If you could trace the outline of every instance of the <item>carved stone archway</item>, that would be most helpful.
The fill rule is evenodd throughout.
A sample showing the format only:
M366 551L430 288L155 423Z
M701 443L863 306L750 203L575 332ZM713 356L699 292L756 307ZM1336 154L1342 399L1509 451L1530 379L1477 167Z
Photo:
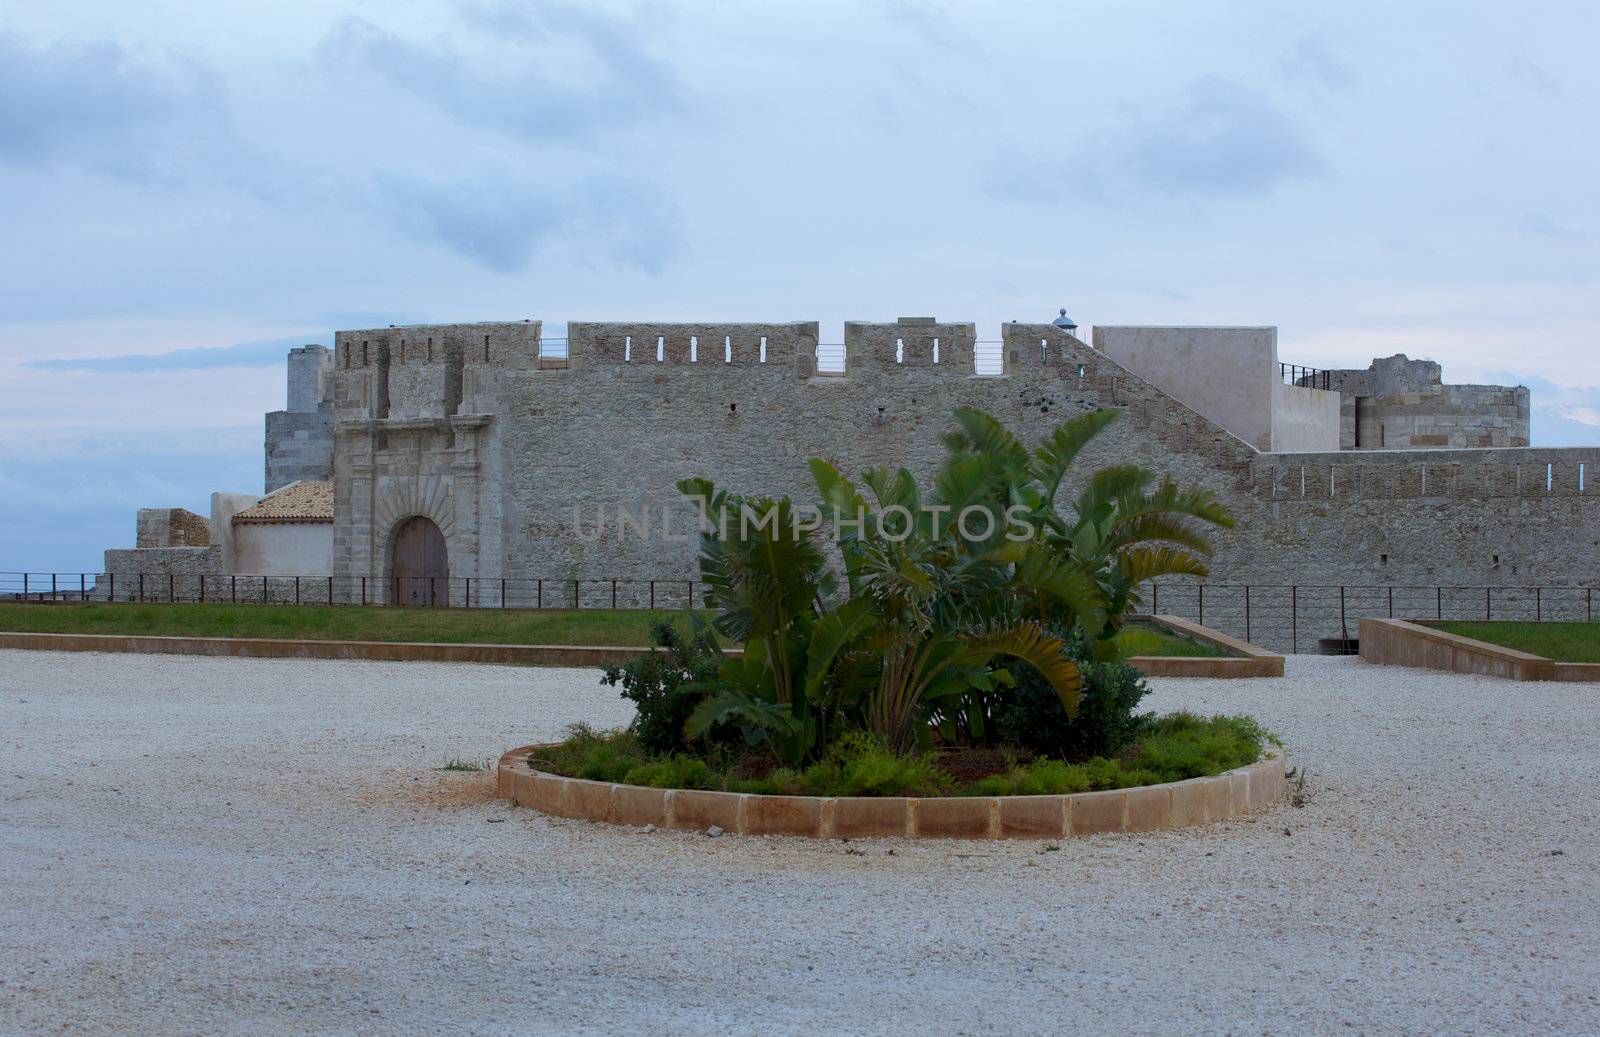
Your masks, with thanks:
M472 576L470 560L463 556L457 540L450 483L433 477L390 481L384 486L375 510L375 529L382 532L383 540L378 544L385 599L392 603L410 605L446 605L451 601L450 578L452 568L463 569Z
M413 516L398 524L390 538L390 575L392 600L394 604L421 606L448 606L450 597L448 550L445 539L437 524L423 516Z

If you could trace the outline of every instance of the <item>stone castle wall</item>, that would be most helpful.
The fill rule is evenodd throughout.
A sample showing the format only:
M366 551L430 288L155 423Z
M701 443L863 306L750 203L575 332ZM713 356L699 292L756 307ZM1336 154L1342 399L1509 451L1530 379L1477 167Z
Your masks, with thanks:
M567 360L540 363L538 323L458 325L340 333L333 383L337 419L335 560L339 575L386 576L388 540L398 522L415 513L433 518L447 538L452 578L474 577L485 595L498 579L596 580L583 604L609 604L604 580L688 580L697 575L690 512L673 485L681 478L704 475L737 492L816 498L805 460L822 455L853 474L870 465L904 465L924 476L936 467L954 406L985 408L1032 443L1070 415L1108 405L1124 413L1081 459L1079 471L1130 460L1213 489L1233 510L1239 527L1217 534L1212 581L1236 584L1578 585L1600 581L1600 518L1593 481L1600 449L1394 450L1368 453L1262 454L1073 337L1047 325L1004 325L1003 374L983 377L972 370L973 325L905 322L846 325L847 370L843 375L816 373L816 324L571 324ZM651 528L622 531L615 517L619 506Z
M1330 388L1340 393L1340 449L1349 450L1432 448L1483 448L1526 447L1530 441L1530 395L1526 386L1444 385L1439 363L1399 355L1375 359L1366 370L1340 370L1327 372Z
M139 509L136 518L136 549L206 547L212 544L210 524L207 518L181 508Z
M326 481L332 478L334 434L334 417L328 394L333 367L333 352L320 345L308 345L290 351L288 356L286 410L267 413L265 420L265 492L270 493L293 482L304 480Z

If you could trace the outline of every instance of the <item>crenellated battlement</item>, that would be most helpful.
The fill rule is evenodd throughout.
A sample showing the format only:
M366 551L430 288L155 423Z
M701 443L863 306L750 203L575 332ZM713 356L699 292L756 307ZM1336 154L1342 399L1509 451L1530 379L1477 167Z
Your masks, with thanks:
M340 419L406 420L449 417L461 413L463 401L473 401L485 383L494 383L500 371L535 368L539 360L542 322L531 321L401 326L336 332L333 403Z
M755 323L570 322L568 326L568 357L575 368L590 365L651 364L749 367L762 364L795 367L815 364L819 331L818 322Z
M931 318L902 318L894 323L850 322L845 323L845 372L847 376L867 371L887 372L902 368L936 368L965 376L975 373L976 326L971 323L941 323Z
M345 371L379 366L418 366L456 361L462 364L495 364L509 366L531 366L539 354L542 321L525 320L513 322L486 322L392 326L383 328L340 331L335 334L335 371Z

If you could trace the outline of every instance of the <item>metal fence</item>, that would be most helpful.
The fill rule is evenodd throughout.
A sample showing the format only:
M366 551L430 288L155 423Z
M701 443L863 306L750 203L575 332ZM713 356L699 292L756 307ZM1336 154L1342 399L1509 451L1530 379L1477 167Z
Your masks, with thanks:
M66 573L0 572L0 601L104 601L158 603L323 604L358 606L386 606L563 609L677 609L702 599L705 585L689 578L455 578L305 575L297 576L227 575L155 573Z
M1330 372L1327 370L1280 362L1280 377L1284 383L1293 386L1329 390L1331 382Z
M1145 606L1151 612L1183 617L1276 651L1340 653L1354 651L1361 618L1518 621L1593 621L1596 595L1592 587L1393 585L1279 585L1188 583L1151 585L1143 589Z
M305 604L526 609L675 609L704 604L705 585L691 578L582 577L428 578L361 576L287 576L0 572L0 601L103 601L177 603ZM1362 618L1553 621L1593 620L1596 594L1592 587L1185 583L1146 584L1140 611L1180 616L1273 650L1292 653L1353 651Z

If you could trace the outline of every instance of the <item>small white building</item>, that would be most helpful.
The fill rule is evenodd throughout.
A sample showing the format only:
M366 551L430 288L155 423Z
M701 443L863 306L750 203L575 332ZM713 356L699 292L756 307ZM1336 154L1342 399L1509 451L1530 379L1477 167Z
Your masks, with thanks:
M232 573L280 576L325 576L333 572L333 484L329 481L296 481L260 499L257 503L232 515L226 536L231 537L231 551L223 551L232 560L225 570Z

